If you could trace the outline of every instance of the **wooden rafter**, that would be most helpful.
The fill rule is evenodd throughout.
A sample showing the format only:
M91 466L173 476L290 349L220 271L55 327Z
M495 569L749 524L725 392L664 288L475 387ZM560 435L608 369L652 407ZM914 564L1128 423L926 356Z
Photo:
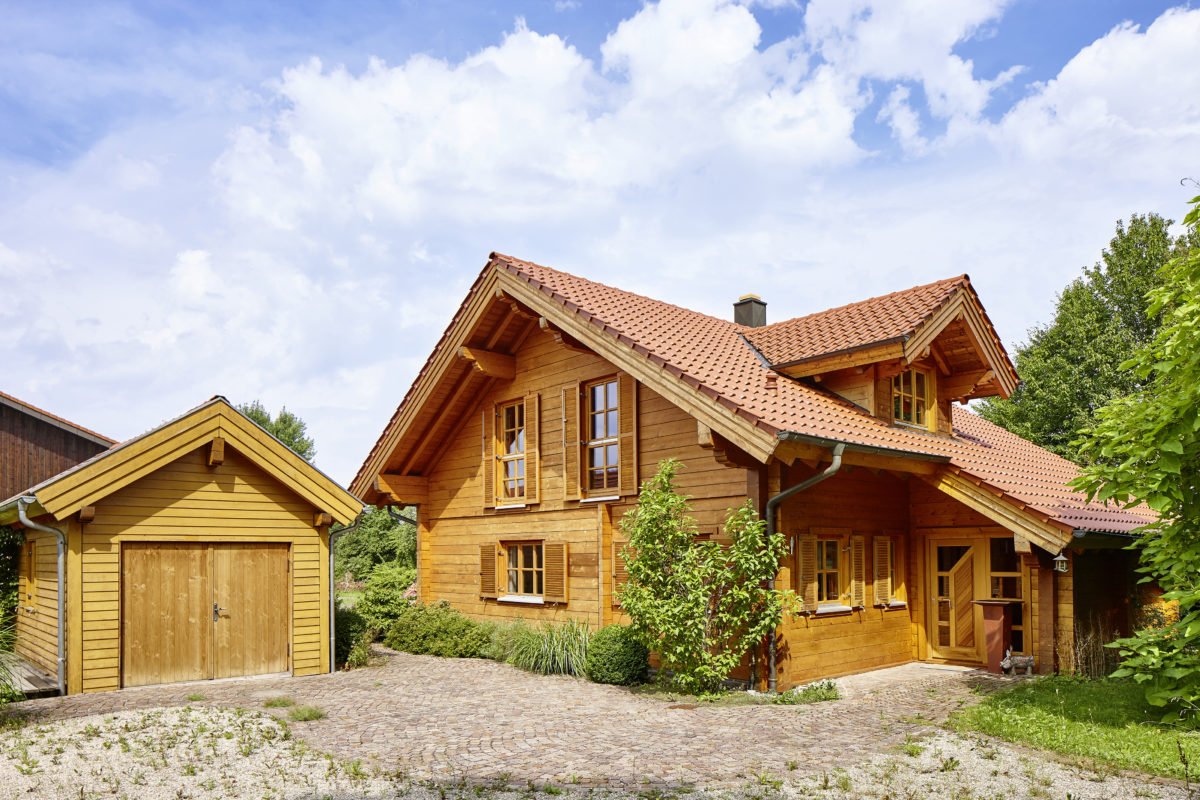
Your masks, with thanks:
M574 338L552 324L544 316L538 317L538 325L541 330L551 335L557 344L580 352L591 353L591 350Z
M515 357L511 355L483 349L464 346L459 349L459 357L471 364L474 369L487 377L505 380L511 380L516 376Z
M407 475L411 470L443 423L452 413L458 400L472 387L474 377L477 373L472 369L466 369L464 373L451 393L441 405L440 409L415 446L399 471L400 475Z

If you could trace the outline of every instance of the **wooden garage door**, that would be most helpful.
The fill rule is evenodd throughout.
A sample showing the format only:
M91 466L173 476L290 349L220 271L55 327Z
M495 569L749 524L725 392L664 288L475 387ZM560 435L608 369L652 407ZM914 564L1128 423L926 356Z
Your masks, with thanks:
M166 543L125 543L122 547L122 670L124 687L282 672L288 669L289 612L290 608L288 544Z

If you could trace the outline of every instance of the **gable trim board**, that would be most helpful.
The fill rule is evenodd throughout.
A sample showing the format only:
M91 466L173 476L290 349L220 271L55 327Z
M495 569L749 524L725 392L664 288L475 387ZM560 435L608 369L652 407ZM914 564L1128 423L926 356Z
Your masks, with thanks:
M61 529L67 538L63 582L39 556L40 582L65 595L64 620L52 605L18 621L17 652L48 669L53 658L39 642L65 627L67 692L111 690L133 683L159 682L181 674L219 677L285 668L294 675L328 671L331 660L331 590L329 525L352 522L363 509L359 501L218 396L182 416L39 484L0 506L0 521L16 515L21 497L36 497L28 512L35 520ZM130 594L129 575L153 576L162 550L166 586L171 555L187 546L219 565L205 598L190 590ZM140 621L125 604L129 597L159 604L167 618L217 626L206 640L225 649L203 657L193 648L179 648L179 631ZM201 659L157 672L157 648L173 657ZM132 574L124 570L126 547L142 547L141 566ZM124 673L134 645L142 666L130 674ZM224 443L221 458L213 459L213 442ZM264 571L260 580L251 568L261 561ZM270 654L255 649L260 642L270 642ZM78 513L83 506L93 510L86 517ZM258 623L273 619L270 631ZM212 618L212 607L226 610ZM137 642L124 640L137 632Z

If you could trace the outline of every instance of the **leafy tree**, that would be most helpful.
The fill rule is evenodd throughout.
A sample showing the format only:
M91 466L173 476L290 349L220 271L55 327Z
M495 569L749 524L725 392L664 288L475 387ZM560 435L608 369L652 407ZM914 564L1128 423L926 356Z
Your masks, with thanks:
M631 619L633 630L650 649L658 653L663 668L673 671L675 686L687 692L715 693L746 652L779 624L784 596L773 585L785 548L783 534L777 533L768 540L765 525L749 502L731 511L724 527L731 540L730 545L696 539L697 530L686 499L675 491L674 478L680 466L675 460L661 461L658 473L642 486L637 507L622 518L621 527L629 541L625 553L629 579L619 597Z
M316 453L315 442L308 436L306 423L283 407L274 418L257 399L251 402L238 405L237 409L266 430L290 448L306 461L312 463Z
M1160 285L1163 264L1192 247L1200 246L1200 234L1194 230L1175 238L1169 231L1172 221L1153 214L1131 216L1128 226L1118 221L1115 235L1097 263L1064 289L1058 299L1053 323L1031 330L1029 341L1016 349L1015 365L1023 382L1011 398L990 400L980 404L979 411L985 418L1076 462L1085 458L1074 443L1081 429L1094 423L1096 410L1113 399L1139 390L1143 383L1136 373L1119 368L1137 349L1152 340L1161 323L1161 313L1145 314L1145 294Z
M1161 628L1147 629L1118 642L1123 666L1114 674L1129 677L1145 685L1147 700L1155 706L1172 706L1193 720L1200 709L1200 246L1194 246L1164 266L1158 286L1149 292L1149 318L1162 320L1152 340L1123 365L1139 388L1128 396L1114 400L1098 411L1095 424L1082 434L1080 450L1096 463L1086 468L1076 485L1095 497L1129 506L1143 501L1160 514L1159 521L1146 527L1138 541L1145 580L1155 580L1165 591L1164 598L1179 602L1179 620ZM1200 195L1185 218L1193 243L1200 226Z
M378 564L394 563L415 571L416 559L416 532L412 525L394 520L385 509L372 508L364 514L356 529L338 538L335 543L335 577L340 579L348 573L356 580L366 580Z

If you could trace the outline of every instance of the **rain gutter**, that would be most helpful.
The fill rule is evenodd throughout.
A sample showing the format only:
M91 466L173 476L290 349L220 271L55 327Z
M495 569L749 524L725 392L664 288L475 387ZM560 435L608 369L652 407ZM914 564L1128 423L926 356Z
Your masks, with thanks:
M37 497L30 495L19 497L16 501L19 521L25 528L54 535L57 545L57 678L59 696L66 695L65 664L65 567L65 535L62 530L35 522L28 517L27 510L28 506L37 503Z

